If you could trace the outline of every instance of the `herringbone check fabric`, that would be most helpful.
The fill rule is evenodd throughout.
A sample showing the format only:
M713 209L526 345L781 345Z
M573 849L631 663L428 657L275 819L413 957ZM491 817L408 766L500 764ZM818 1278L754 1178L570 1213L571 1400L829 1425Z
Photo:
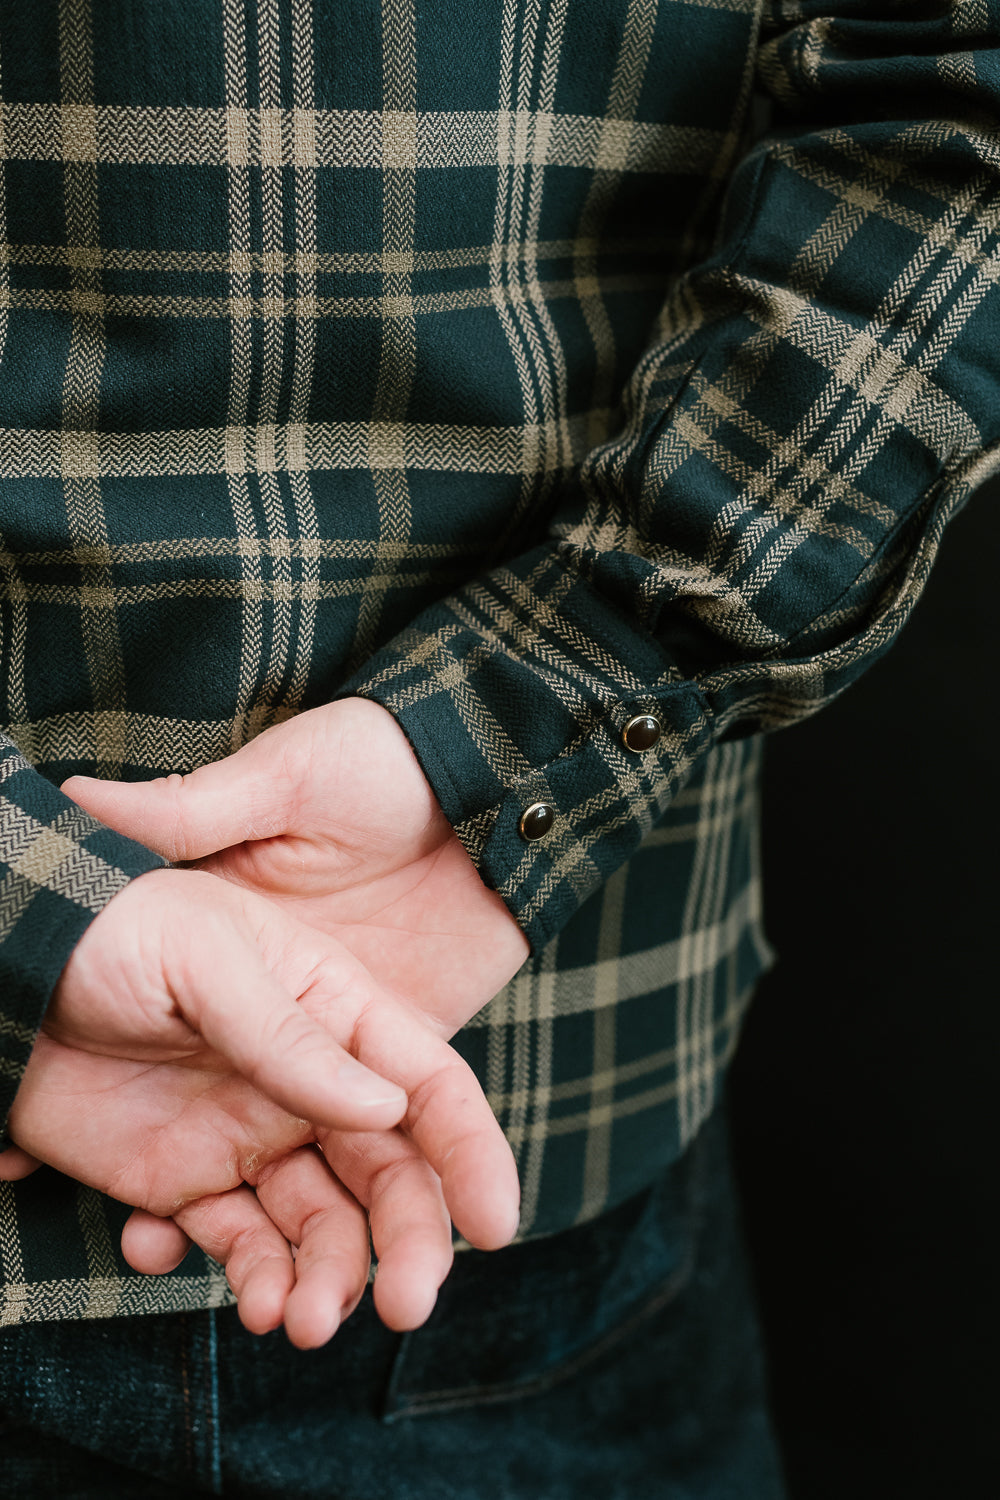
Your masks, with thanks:
M88 920L156 857L83 817L56 788L72 772L144 778L225 756L270 723L347 692L373 696L399 718L465 846L532 938L532 960L458 1039L487 1088L521 1166L525 1234L551 1232L594 1215L641 1187L688 1142L710 1111L746 998L768 955L760 928L755 845L758 735L812 713L886 649L918 597L947 519L1000 463L1000 4L995 0L439 0L257 0L4 0L0 5L0 666L6 734L0 766L0 1096L9 1106L55 979ZM124 1207L47 1172L0 1191L4 1321L206 1307L227 1297L221 1272L202 1257L157 1280L131 1274L116 1248ZM656 712L665 730L654 751L629 753L620 730L634 712ZM550 837L528 846L516 831L522 809L538 799L557 808ZM945 705L926 705L926 729L950 756Z

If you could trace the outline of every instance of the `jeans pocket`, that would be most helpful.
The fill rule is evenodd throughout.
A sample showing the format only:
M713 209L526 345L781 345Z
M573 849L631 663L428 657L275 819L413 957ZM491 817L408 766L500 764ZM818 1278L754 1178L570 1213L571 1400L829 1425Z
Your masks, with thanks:
M685 1287L693 1268L704 1152L701 1138L646 1191L591 1222L563 1233L491 1254L469 1251L459 1256L427 1326L401 1339L382 1417L387 1421L526 1396L564 1380L626 1338L642 1322L664 1308Z

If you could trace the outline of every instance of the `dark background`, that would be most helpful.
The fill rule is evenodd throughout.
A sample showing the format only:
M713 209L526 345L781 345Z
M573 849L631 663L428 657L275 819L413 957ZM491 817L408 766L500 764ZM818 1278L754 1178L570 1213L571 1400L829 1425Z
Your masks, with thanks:
M765 787L765 913L780 961L755 1000L733 1072L731 1106L737 1165L771 1362L775 1409L793 1500L987 1500L1000 1494L1000 1169L1000 966L996 963L999 827L996 696L1000 635L996 611L1000 549L1000 481L975 495L947 533L928 589L891 653L842 698L815 718L769 740Z

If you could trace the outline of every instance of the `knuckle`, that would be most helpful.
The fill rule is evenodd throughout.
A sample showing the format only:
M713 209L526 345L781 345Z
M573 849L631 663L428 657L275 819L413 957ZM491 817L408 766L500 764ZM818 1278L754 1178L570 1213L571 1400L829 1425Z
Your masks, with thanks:
M417 1083L409 1092L409 1105L402 1124L406 1130L417 1129L429 1111L446 1103L450 1114L460 1111L464 1115L483 1098L471 1070L455 1053L450 1058Z
M186 805L190 790L191 779L190 774L171 773L167 776L158 779L153 783L163 799L165 823L163 842L165 856L174 861L187 859Z
M316 1037L312 1026L295 1005L277 1007L264 1014L261 1039L262 1063L270 1064L279 1055L284 1062L297 1058L299 1054L309 1054L316 1050Z
M381 1200L391 1193L393 1188L400 1178L405 1176L409 1161L397 1159L375 1169L369 1178L368 1189L368 1201L370 1209L375 1209Z

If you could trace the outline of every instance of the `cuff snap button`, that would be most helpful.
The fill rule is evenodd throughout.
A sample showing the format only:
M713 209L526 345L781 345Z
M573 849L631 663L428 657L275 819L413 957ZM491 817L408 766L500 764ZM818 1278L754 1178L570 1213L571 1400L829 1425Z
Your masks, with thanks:
M519 823L519 830L524 840L533 841L542 838L551 831L555 818L555 810L551 805L541 802L532 804L522 813Z
M640 754L653 747L660 737L662 730L661 722L653 715L643 714L632 717L625 726L622 732L622 740L626 749Z

